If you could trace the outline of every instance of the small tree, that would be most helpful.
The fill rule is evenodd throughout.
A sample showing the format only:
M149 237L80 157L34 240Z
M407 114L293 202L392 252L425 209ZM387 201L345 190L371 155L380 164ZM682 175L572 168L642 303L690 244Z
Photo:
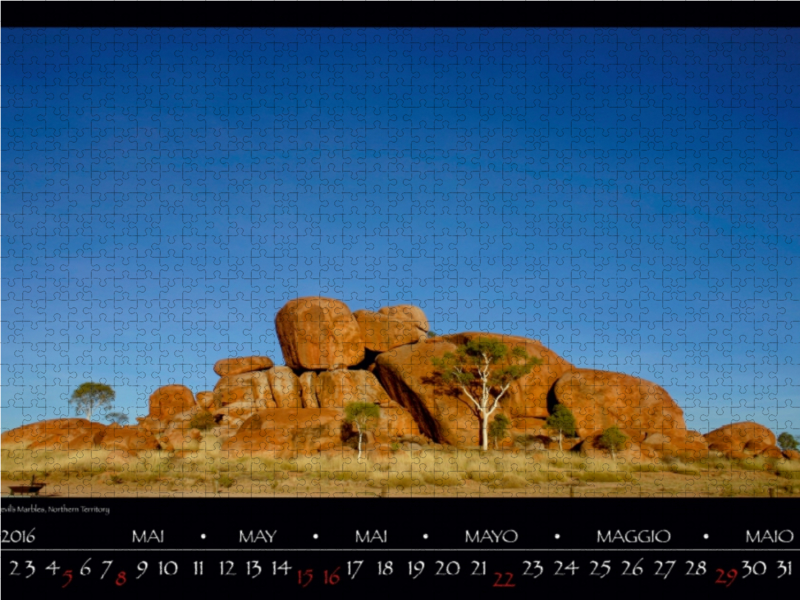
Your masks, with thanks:
M129 417L125 413L117 411L106 413L105 418L112 424L116 424L122 426L129 422Z
M600 437L598 441L601 448L608 449L611 453L613 459L616 459L616 452L622 449L628 438L623 433L617 426L613 426L610 428L606 429Z
M76 408L76 413L84 413L87 419L91 420L92 415L96 409L104 407L110 407L115 397L115 392L111 387L103 383L89 382L85 382L78 387L73 393L70 399L70 403L74 404Z
M559 451L563 450L562 442L564 434L571 437L576 434L576 420L569 408L562 404L556 404L551 415L546 419L546 426L551 430L558 434L558 438Z
M488 426L489 418L499 406L500 400L508 390L512 383L530 372L533 366L542 363L538 358L530 357L522 347L516 347L510 352L506 344L491 338L477 338L459 346L455 353L448 352L441 358L433 358L432 362L439 372L445 384L449 385L463 393L470 402L472 411L480 421L480 443L485 452L488 448Z
M800 444L796 438L791 434L787 432L782 432L779 436L777 440L778 444L782 450L797 450Z
M380 416L380 410L379 406L373 403L363 402L352 402L347 405L345 409L345 420L356 427L358 434L358 459L360 462L362 455L362 440L364 432L370 429L374 426L375 422Z
M512 424L510 419L506 415L498 414L493 419L489 427L489 436L492 438L494 447L496 450L498 441L506 438L508 434L508 430Z

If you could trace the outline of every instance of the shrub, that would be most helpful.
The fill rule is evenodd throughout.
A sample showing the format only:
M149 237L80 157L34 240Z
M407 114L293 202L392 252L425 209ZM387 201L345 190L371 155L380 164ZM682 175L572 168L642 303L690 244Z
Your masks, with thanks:
M228 476L223 474L219 478L218 482L220 487L225 488L230 488L235 484L235 480Z
M206 430L212 428L216 424L213 416L208 410L197 414L192 417L189 424L190 428L193 428L201 430Z

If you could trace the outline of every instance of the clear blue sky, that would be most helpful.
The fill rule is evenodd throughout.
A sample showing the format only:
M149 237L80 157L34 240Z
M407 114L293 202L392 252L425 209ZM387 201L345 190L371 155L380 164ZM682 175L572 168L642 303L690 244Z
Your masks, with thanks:
M343 299L353 310L407 302L423 307L437 333L482 330L534 337L578 366L625 372L657 382L685 409L689 427L705 432L728 422L749 419L800 435L798 307L800 180L798 153L800 64L796 30L463 30L2 29L2 429L70 413L66 399L85 380L103 380L117 390L117 405L133 417L147 413L147 396L160 385L183 382L196 392L214 387L213 362L228 356L264 354L282 361L274 329L274 314L291 297L319 295Z

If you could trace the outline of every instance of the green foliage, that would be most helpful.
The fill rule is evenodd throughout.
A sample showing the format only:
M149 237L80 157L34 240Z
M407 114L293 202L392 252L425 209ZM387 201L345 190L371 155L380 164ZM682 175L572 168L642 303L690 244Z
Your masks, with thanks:
M235 483L235 479L232 478L227 475L223 474L224 475L220 475L218 482L220 487L224 488L228 488L232 487Z
M94 411L99 408L111 405L115 397L115 392L111 387L103 383L89 382L85 382L78 387L73 393L69 402L75 406L77 413L84 413L89 420Z
M508 433L508 430L512 424L510 419L505 414L497 414L489 425L489 435L494 441L496 447L497 442L507 437Z
M800 444L796 438L792 435L787 432L782 432L779 436L777 440L778 444L782 450L797 450Z
M438 334L434 331L428 331L427 333L427 337L430 338L434 338L438 336Z
M556 404L551 415L546 419L546 426L550 429L564 435L571 437L576 435L576 421L572 412L564 404Z
M213 416L208 410L197 414L192 417L189 423L189 427L201 430L206 430L212 428L216 424Z
M351 402L345 406L345 421L356 424L360 428L365 428L370 425L373 420L380 418L380 407L374 403L362 402Z
M110 412L105 415L106 420L107 420L112 424L116 424L121 426L126 424L129 422L129 418L126 413L116 411L114 412Z
M623 447L628 438L624 434L617 426L612 426L604 431L598 441L601 448L608 449L613 455Z
M459 346L455 353L448 352L441 358L433 358L432 363L440 372L445 383L468 387L481 380L481 369L494 366L486 375L488 385L493 388L502 388L529 373L534 365L541 364L541 360L528 355L524 348L518 347L509 352L508 345L491 338L477 338Z

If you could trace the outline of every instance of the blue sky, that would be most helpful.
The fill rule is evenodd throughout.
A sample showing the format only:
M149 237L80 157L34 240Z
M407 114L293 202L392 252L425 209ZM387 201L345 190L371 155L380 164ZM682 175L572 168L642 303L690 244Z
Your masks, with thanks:
M213 363L227 356L264 354L282 361L274 330L274 315L289 298L315 294L343 299L353 310L400 303L420 305L439 334L479 329L536 338L578 366L625 372L657 382L685 409L688 425L703 432L732 421L752 420L800 435L799 356L796 335L800 182L797 149L800 54L793 30L438 29L434 30L2 29L2 428L68 414L67 397L85 380L102 380L116 388L117 406L133 416L146 414L148 394L161 385L182 382L197 392L214 387Z

